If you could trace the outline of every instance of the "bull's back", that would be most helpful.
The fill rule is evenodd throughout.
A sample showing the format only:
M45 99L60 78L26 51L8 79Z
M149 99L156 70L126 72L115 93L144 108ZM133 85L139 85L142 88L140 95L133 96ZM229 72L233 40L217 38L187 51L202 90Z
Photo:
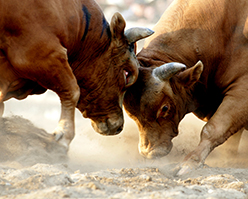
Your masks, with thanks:
M69 41L76 43L76 37L78 37L80 28L81 1L77 0L73 1L65 0L38 0L34 1L30 0L25 0L21 1L15 0L0 0L0 90L2 94L0 97L0 101L13 97L20 99L24 98L28 95L34 93L40 93L46 90L33 81L26 75L29 70L36 70L36 65L32 66L32 57L35 57L47 50L52 50L44 47L54 42L60 43L66 47L70 48L71 45Z
M146 40L144 48L138 55L138 58L142 60L143 57L149 57L151 61L160 59L165 62L172 61L182 62L189 66L193 66L198 60L202 60L205 68L203 75L207 77L217 71L219 75L223 74L223 71L227 69L231 71L229 67L235 68L230 62L230 58L237 55L236 49L242 48L248 44L248 22L247 18L248 6L248 1L244 0L239 1L219 0L207 0L203 1L199 0L175 0L165 12L153 29L156 32ZM245 66L240 70L240 74L246 72ZM163 57L162 58L161 54L168 55Z
M38 0L34 1L30 0L25 0L21 1L15 0L7 0L9 1L0 0L0 49L4 49L16 45L20 48L32 42L34 43L37 39L49 43L49 40L54 40L56 39L67 49L68 55L76 52L82 48L82 41L87 41L83 43L87 51L92 45L92 41L96 41L96 38L101 39L103 32L103 28L107 28L108 24L99 6L95 1L89 0ZM102 22L106 27L101 27ZM100 45L97 43L96 47Z
M21 1L15 0L10 0L6 1L2 0L0 2L1 11L0 15L1 41L2 45L11 37L18 39L18 38L31 41L35 39L35 36L43 33L49 36L50 33L55 35L65 43L70 35L77 35L80 28L81 1L77 0L75 1L63 0L38 0L34 1L30 0L25 0ZM75 27L70 28L71 23Z

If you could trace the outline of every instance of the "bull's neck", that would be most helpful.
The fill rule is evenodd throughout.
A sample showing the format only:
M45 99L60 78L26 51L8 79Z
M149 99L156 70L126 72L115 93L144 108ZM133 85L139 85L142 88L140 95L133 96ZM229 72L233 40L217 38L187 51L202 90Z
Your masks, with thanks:
M93 2L90 1L91 4L95 4L94 6L90 5L87 5L87 2L83 2L80 15L81 16L80 27L78 33L78 37L72 45L73 46L68 53L69 57L69 61L70 65L73 70L75 75L77 74L77 71L82 71L82 67L84 71L94 67L95 63L108 49L110 45L111 39L111 34L109 24L106 20L99 6Z
M201 59L198 44L194 41L192 37L193 37L190 33L184 34L182 30L177 32L166 32L158 36L152 40L146 41L146 45L137 55L138 59L142 66L148 67L153 66L159 66L166 63L171 62L178 62L183 63L189 67L194 65L197 61Z
M166 63L169 62L180 62L185 64L189 67L194 65L199 59L206 63L210 65L215 62L223 52L220 51L227 41L229 37L223 37L223 31L228 36L230 33L230 27L229 20L222 20L227 18L225 7L225 1L217 1L213 0L203 1L189 0L175 0L165 12L153 29L156 32L146 40L144 47L138 56L144 66L158 65L162 62Z
M169 32L165 32L150 39L146 41L145 47L141 50L137 56L141 64L146 67L155 66L159 66L165 63L172 62L178 62L183 63L189 67L194 65L197 61L202 59L200 52L200 47L197 41L193 40L193 32L190 31L185 33L184 30L178 30L176 33L175 31Z

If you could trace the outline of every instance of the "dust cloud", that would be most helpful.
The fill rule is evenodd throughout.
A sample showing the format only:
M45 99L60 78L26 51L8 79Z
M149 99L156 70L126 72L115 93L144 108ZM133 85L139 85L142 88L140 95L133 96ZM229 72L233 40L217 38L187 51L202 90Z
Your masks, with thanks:
M174 146L170 154L163 158L155 160L146 160L138 154L138 130L134 122L125 114L125 126L123 132L117 136L103 136L95 132L91 127L90 120L84 119L77 110L76 115L76 135L71 144L67 156L64 148L54 141L51 134L57 123L60 115L60 105L58 97L50 91L42 95L29 97L24 101L10 100L6 102L4 116L0 121L0 198L45 198L50 199L67 197L68 198L170 198L178 199L191 198L197 199L202 198L247 198L248 186L247 157L239 155L246 152L245 132L239 145L233 141L229 140L222 146L213 151L206 162L207 166L200 168L180 177L174 175L173 168L192 150L196 147L200 139L200 130L205 123L199 120L192 114L187 115L179 126L179 135L173 140ZM230 141L232 147L227 146Z
M89 119L83 118L80 112L76 110L76 134L70 146L68 153L68 158L66 162L75 168L80 168L86 171L92 171L105 168L133 167L134 166L158 166L174 162L178 162L182 161L186 154L193 150L200 141L200 132L205 123L197 118L192 114L188 114L179 125L179 135L173 139L173 148L170 154L163 158L156 160L148 160L139 155L138 150L138 144L139 138L137 125L124 113L125 123L123 132L116 136L103 136L95 132L91 126ZM50 134L57 124L60 114L60 104L59 99L53 92L49 91L44 94L37 96L30 96L27 100L20 101L12 99L5 103L5 110L4 117L10 117L5 119L5 125L2 120L1 126L4 124L7 129L11 129L12 134L7 137L3 127L1 129L1 135L2 149L14 146L12 153L8 152L11 158L22 154L20 151L26 148L33 148L34 160L36 160L37 152L42 145L38 143L38 139L49 144L50 149L57 144L51 141L52 137ZM231 138L221 146L216 148L206 160L206 164L213 166L226 167L231 166L246 167L246 157L247 153L246 140L246 132L244 130L240 143L236 143L232 141L238 138ZM44 160L47 155L47 160L57 160L56 155L56 150L50 150L50 156L42 153ZM31 153L26 150L22 155L30 157ZM9 146L5 147L4 143L7 143L6 139L14 141L8 142ZM61 148L60 153L58 156L62 155L63 151ZM2 156L2 160L8 157ZM21 117L14 117L18 115Z
M76 127L76 134L69 148L67 164L73 167L88 171L96 170L102 168L132 166L146 162L144 158L139 155L138 150L138 130L134 122L125 114L125 126L123 131L120 135L114 136L103 136L95 132L91 126L90 120L83 118L80 112L76 110L76 117L75 121ZM48 143L48 140L51 140L51 133L56 126L60 116L60 105L59 98L53 92L49 91L44 94L37 96L30 96L26 99L22 101L11 99L5 103L5 111L3 116L6 123L11 125L8 126L9 134L7 139L10 140L11 135L13 140L16 139L17 132L20 140L14 141L15 146L14 152L22 155L19 149L23 151L23 156L30 156L30 151L23 148L34 147L33 151L38 150L39 146L43 151L45 148L36 143L38 138L43 142ZM0 132L4 138L7 132L2 129ZM28 140L29 145L23 143ZM47 158L49 164L51 158ZM20 117L15 117L16 114ZM46 156L46 153L41 155ZM35 157L37 154L33 153ZM46 134L47 138L44 138ZM36 144L32 144L33 141ZM54 151L54 156L56 156Z

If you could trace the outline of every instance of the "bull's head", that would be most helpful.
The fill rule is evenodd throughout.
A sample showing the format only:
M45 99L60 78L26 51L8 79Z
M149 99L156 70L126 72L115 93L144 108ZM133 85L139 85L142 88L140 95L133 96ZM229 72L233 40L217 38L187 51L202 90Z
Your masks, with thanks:
M199 79L203 70L203 64L199 61L196 65L188 69L187 70L185 64L175 63L168 63L156 68L152 67L146 68L143 67L139 68L139 76L137 81L126 93L124 100L124 106L130 117L134 119L138 126L140 135L139 146L140 154L148 158L155 158L164 156L168 154L172 148L172 139L178 135L178 124L190 108L188 107L190 98L189 94L191 89Z
M81 89L81 96L77 106L83 114L83 116L91 119L93 128L99 133L105 135L116 135L122 131L124 121L123 118L122 105L125 92L127 88L134 84L138 76L138 68L139 64L134 51L135 47L134 46L135 42L139 40L147 37L153 33L153 31L147 28L134 28L124 31L125 27L125 22L122 16L117 12L112 18L108 34L110 44L105 47L105 52L103 53L94 60L89 60L91 61L90 65L93 66L91 71L87 80L83 79L83 83L79 85Z

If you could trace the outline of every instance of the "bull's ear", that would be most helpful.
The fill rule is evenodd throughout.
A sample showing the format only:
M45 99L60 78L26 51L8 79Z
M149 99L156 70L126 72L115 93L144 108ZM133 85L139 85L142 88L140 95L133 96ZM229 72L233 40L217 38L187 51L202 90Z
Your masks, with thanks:
M126 24L125 20L124 19L120 13L116 12L113 16L111 20L110 27L111 33L113 38L116 39L122 39L124 35L124 31Z
M126 24L125 20L124 19L120 13L116 12L113 16L111 20L110 28L113 38L119 39L119 40L123 39L124 31ZM129 44L134 43L139 40L143 39L153 34L154 32L154 31L148 28L138 27L133 27L135 28L131 28L125 31L125 35L127 39Z
M203 69L204 67L202 62L200 61L198 61L194 66L186 70L179 74L179 78L182 83L183 83L185 87L190 87L194 85L200 78L203 71Z

